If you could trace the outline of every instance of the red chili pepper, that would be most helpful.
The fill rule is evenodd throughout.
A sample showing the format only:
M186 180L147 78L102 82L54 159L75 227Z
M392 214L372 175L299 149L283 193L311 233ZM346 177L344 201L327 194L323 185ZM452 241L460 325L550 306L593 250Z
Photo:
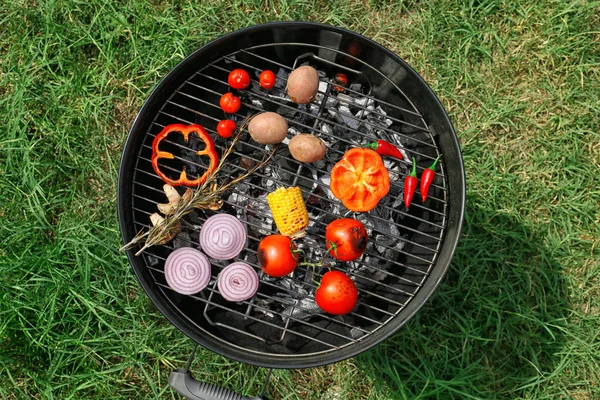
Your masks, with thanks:
M439 160L440 156L438 156L430 167L424 170L421 176L420 190L422 201L425 201L427 197L430 186L433 181L435 174L435 169Z
M386 156L394 157L400 159L404 158L402 154L397 147L390 143L386 141L382 140L376 140L378 141L363 145L363 147L367 147L372 149L376 151L379 155Z
M154 139L152 145L152 152L151 163L156 173L164 182L174 186L197 186L205 181L209 174L215 170L218 163L218 156L213 142L211 138L201 125L192 124L194 125L172 124L165 127ZM179 178L175 180L168 177L162 172L158 163L159 159L174 159L175 156L172 153L160 150L159 147L160 142L173 132L181 133L187 143L189 140L189 136L192 132L196 133L206 146L202 149L196 152L196 155L206 155L209 159L209 165L204 174L196 179L192 180L187 177L185 166L181 172Z
M404 199L405 207L408 209L410 205L417 186L418 181L417 177L416 168L416 161L413 156L413 168L411 173L405 178L404 185Z

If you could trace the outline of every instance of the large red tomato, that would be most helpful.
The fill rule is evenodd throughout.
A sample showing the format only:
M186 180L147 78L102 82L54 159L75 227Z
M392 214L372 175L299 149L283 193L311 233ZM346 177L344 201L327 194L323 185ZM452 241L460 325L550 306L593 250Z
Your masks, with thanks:
M292 272L296 267L298 263L298 257L295 251L296 247L289 237L282 235L273 234L263 238L259 244L257 254L258 260L261 267L266 274L273 277L282 277Z
M326 247L330 254L335 258L342 261L353 261L362 255L366 248L368 241L368 235L366 229L362 223L354 219L346 218L342 218L331 222L326 228Z
M353 281L345 273L338 271L329 271L323 275L320 286L316 289L315 300L319 307L328 313L336 315L341 315L349 313L354 307L358 298L358 291Z

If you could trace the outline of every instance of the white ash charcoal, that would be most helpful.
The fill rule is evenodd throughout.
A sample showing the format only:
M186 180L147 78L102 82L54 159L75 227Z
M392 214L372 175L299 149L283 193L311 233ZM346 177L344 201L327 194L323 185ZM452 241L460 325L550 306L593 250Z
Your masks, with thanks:
M262 100L254 98L251 100L251 104L256 107L262 109L264 108Z
M387 117L387 112L385 112L381 106L377 106L375 109L375 114L373 114L379 121L383 122L383 123L386 128L392 125L393 121L389 118L385 118L386 115Z
M331 126L325 123L322 123L320 127L321 132L322 132L327 135L331 135L333 134L333 130Z
M387 277L385 271L389 269L392 263L387 259L380 257L365 256L361 263L354 262L349 264L347 270L349 275L352 276L355 283L359 291L373 288Z
M313 297L307 297L300 299L294 299L294 305L289 306L284 309L282 313L287 316L302 320L306 319L316 314L321 313L321 309L319 307L316 303Z
M354 327L350 330L350 334L353 339L358 339L364 336L365 335L364 331L355 327Z
M357 99L356 104L357 104L366 108L367 109L360 109L355 115L357 118L362 119L368 116L371 112L375 110L374 101L373 99L367 98Z
M289 126L288 129L288 135L294 136L301 133L298 129L292 126Z
M325 255L326 251L325 247L318 241L307 235L301 241L297 242L298 249L303 251L303 259L309 262L315 262L322 259ZM316 226L313 225L314 233L322 233L322 227L318 225Z
M277 78L275 82L274 88L285 88L287 84L287 77L289 76L289 72L287 70L280 67L277 72L276 74L276 78Z
M363 85L359 83L352 83L349 85L349 89L353 91L362 93L363 91Z
M281 295L284 297L300 298L304 298L309 296L309 292L303 287L302 283L288 276L278 279L278 286L288 290L283 293L278 293L276 294Z
M160 262L160 261L158 258L151 255L146 252L145 254L144 252L148 266L152 266L153 267L157 266Z
M321 107L317 104L311 103L309 105L309 111L311 115L317 116L319 112L320 108Z
M337 96L337 97L340 102L340 107L343 106L349 107L350 106L356 101L355 97L343 93L339 93Z
M274 318L275 316L273 312L269 311L270 308L274 301L274 300L270 299L256 298L254 303L256 307L253 307L253 310L263 314L268 317L270 318Z
M327 109L328 114L332 117L337 121L339 122L339 114L336 108L331 108Z
M393 250L390 248L396 248L397 242L401 242L395 238L391 238L386 236L382 234L375 234L375 247L378 253L384 256L391 255L388 253L393 253ZM403 246L398 247L404 247Z
M397 160L390 158L383 158L384 164L388 171L390 182L395 183L402 180L406 175L406 166L402 164Z
M273 220L268 218L266 219L260 218L252 215L248 215L247 219L249 224L249 229L256 233L256 236L267 236L271 234L273 225Z
M324 81L319 81L318 90L319 93L324 93L327 91L328 83ZM321 95L321 99L323 96L324 95ZM324 78L324 74L323 72L323 76ZM320 72L319 73L320 75Z
M175 237L172 242L174 249L176 249L184 247L193 247L191 239L189 233L182 231L180 231Z
M333 96L328 96L327 101L326 99L325 105L327 108L331 108L336 106L338 103L339 102L337 98Z

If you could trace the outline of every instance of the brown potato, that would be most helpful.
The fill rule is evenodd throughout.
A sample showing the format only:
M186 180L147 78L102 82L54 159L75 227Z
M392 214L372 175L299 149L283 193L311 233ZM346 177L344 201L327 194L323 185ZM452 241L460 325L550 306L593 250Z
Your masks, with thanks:
M305 104L310 102L315 98L318 91L319 81L317 70L310 66L301 66L296 69L288 76L287 87L288 94L292 101L298 104Z
M310 134L298 134L293 137L288 144L289 150L293 158L300 162L309 163L315 162L321 160L325 155L327 149L325 144L321 139L314 135Z
M278 114L273 112L264 112L253 117L248 125L248 130L253 140L261 144L274 144L282 142L286 138L288 127L286 120Z

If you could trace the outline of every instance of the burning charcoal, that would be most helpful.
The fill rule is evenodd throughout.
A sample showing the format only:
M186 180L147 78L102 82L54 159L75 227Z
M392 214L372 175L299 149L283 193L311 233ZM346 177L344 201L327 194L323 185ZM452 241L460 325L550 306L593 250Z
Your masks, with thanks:
M299 319L304 320L318 313L322 313L319 307L312 296L299 299L294 299L294 304L285 308L282 313L287 316Z

